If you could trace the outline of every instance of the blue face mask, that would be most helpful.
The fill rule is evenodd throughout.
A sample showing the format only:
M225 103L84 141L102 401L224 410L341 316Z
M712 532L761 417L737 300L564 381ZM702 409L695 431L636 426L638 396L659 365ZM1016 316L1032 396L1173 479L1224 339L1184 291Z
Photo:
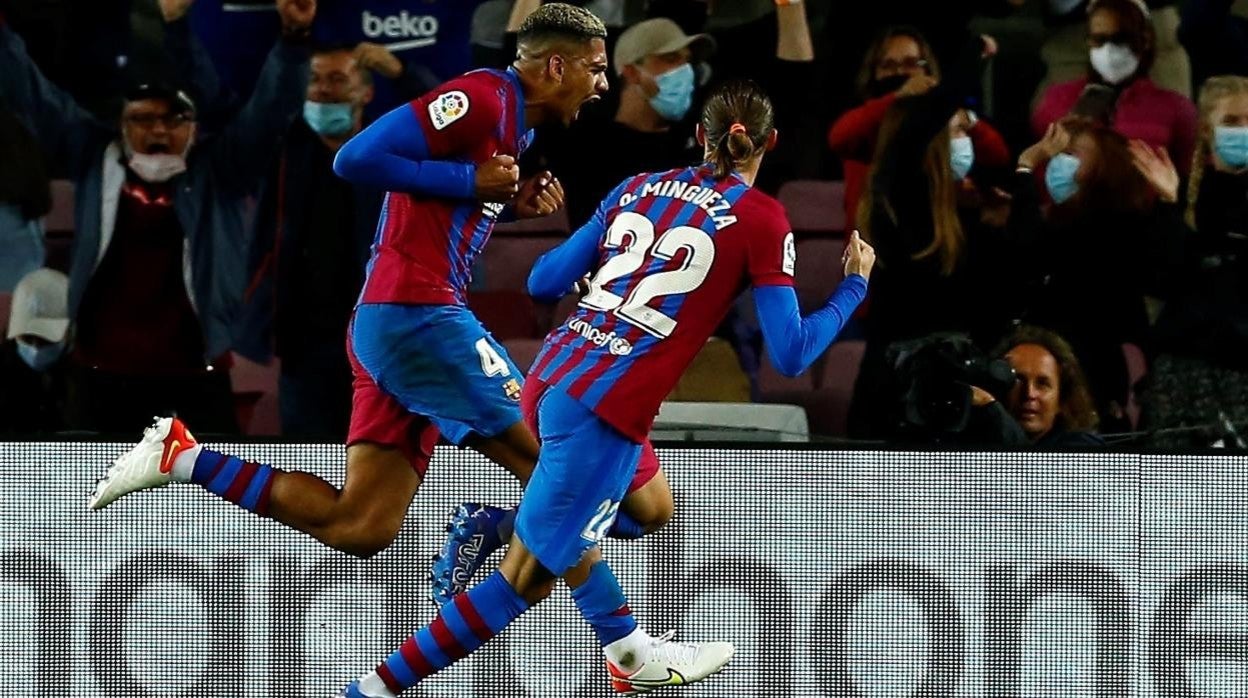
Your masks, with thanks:
M671 122L677 122L684 118L691 106L695 82L695 74L692 66L687 63L655 77L655 81L658 87L658 93L650 98L649 102L653 109L664 119Z
M350 132L354 126L353 104L349 103L322 103L310 101L305 101L303 113L304 120L313 131L322 136L339 136Z
M950 149L951 167L956 180L961 180L965 178L973 166L975 159L975 153L972 141L969 136L961 136L950 139Z
M1073 197L1078 192L1078 185L1075 179L1075 175L1081 166L1081 161L1076 156L1066 153L1059 153L1050 160L1045 175L1045 184L1054 203L1061 204Z
M1215 130L1214 147L1218 158L1229 167L1237 169L1248 167L1248 127L1233 127L1217 126Z
M39 372L47 371L61 356L65 347L64 343L54 343L38 347L20 340L16 340L17 355L33 370Z

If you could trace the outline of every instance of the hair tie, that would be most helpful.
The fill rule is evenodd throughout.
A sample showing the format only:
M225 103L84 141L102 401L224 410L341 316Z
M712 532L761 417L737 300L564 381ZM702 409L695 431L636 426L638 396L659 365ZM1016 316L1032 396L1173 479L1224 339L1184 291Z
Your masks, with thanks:
M742 124L738 122L734 122L728 130L728 134L743 133L747 133L746 127Z

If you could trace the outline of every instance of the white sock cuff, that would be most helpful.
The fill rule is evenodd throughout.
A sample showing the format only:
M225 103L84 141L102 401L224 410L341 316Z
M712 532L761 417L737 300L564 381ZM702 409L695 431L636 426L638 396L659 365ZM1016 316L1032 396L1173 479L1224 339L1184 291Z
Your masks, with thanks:
M180 482L191 482L193 470L197 458L203 449L202 445L197 444L193 447L182 451L175 456L172 471L172 476L175 481Z

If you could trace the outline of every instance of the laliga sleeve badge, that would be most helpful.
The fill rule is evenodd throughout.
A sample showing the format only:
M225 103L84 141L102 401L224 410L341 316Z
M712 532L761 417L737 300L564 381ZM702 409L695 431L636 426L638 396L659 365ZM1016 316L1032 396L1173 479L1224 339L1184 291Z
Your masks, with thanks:
M435 130L442 130L464 116L469 111L469 101L467 96L464 92L456 90L445 93L429 103L428 108L429 117Z
M795 267L797 254L796 252L795 241L793 233L789 232L785 237L783 242L782 263L782 271L792 277L795 273Z
M517 379L512 378L505 382L502 387L507 397L514 402L519 402L521 398L521 386Z

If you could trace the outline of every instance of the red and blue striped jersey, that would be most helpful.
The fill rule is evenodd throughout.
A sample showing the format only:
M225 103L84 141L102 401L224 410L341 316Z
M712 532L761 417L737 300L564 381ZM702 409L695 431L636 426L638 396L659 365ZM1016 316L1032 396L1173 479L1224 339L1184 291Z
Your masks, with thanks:
M486 243L503 205L470 199L450 199L393 191L386 195L373 243L360 303L464 304L474 260ZM510 70L476 70L446 83L409 104L413 118L412 128L420 128L429 149L429 159L480 164L499 154L519 157L531 141L533 132L524 130L524 97L517 74Z
M700 166L632 177L617 187L604 201L590 223L602 229L597 261L590 288L568 319L548 335L528 377L558 388L576 398L626 436L641 442L648 434L660 405L746 286L791 285L795 258L794 240L784 210L775 199L751 187L735 175L717 181L708 166Z

